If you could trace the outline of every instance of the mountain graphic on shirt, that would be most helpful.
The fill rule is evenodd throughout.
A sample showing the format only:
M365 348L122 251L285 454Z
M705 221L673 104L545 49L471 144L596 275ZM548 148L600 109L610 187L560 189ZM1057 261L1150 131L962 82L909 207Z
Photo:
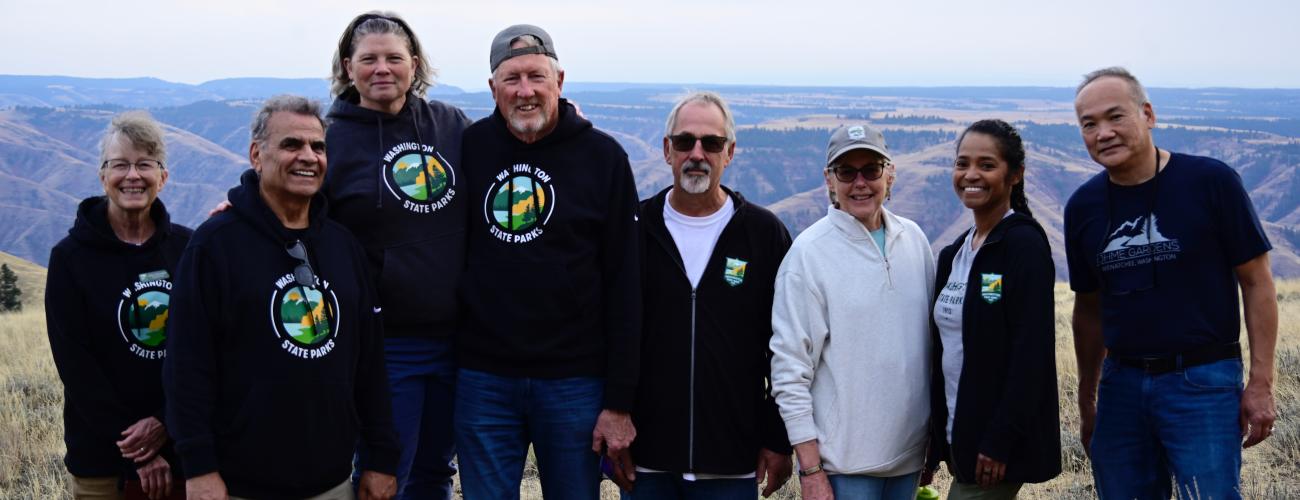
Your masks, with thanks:
M166 323L168 315L169 295L161 291L148 291L137 297L126 317L129 329L138 341L149 347L159 347L166 338Z
M1147 225L1145 216L1139 216L1132 220L1123 223L1108 236L1108 242L1103 252L1110 252L1132 247L1141 247L1153 243L1171 241L1159 232L1158 217L1152 214L1150 223L1151 235L1149 239L1146 233Z
M443 191L447 184L447 173L440 163L432 157L413 153L405 155L398 159L393 166L393 178L403 192L408 196L417 201L428 201Z

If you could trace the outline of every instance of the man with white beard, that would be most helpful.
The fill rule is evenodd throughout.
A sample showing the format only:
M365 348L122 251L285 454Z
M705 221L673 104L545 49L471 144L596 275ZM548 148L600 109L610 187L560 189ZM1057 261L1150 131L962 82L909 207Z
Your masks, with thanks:
M641 271L636 189L626 153L612 137L596 129L561 94L564 78L552 37L538 26L514 25L498 33L491 44L489 86L496 104L493 114L468 127L463 134L463 163L469 196L474 202L468 226L466 276L474 277L461 282L465 313L458 339L459 360L454 425L463 494L468 500L517 498L530 442L538 464L543 497L599 500L600 453L621 466L614 477L625 483L623 472L632 472L625 453L636 435L629 413L635 396L637 350L640 344Z
M643 299L643 337L637 398L631 415L639 436L631 445L636 471L632 499L697 498L754 498L757 484L766 481L765 497L780 488L791 474L791 448L777 406L766 389L770 368L771 311L776 273L792 239L777 217L720 184L721 176L735 154L735 123L726 102L714 92L700 92L686 96L675 105L668 118L663 141L664 158L673 170L674 184L641 203L644 278Z

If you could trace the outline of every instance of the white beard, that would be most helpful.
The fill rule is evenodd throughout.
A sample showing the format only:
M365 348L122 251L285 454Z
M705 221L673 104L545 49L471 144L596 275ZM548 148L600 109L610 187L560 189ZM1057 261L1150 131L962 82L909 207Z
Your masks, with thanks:
M710 176L711 172L711 166L704 162L699 162L687 161L682 165L681 170L680 188L687 193L692 194L700 194L709 190L712 180ZM706 175L689 175L685 172L689 169L695 169L697 168L702 169Z

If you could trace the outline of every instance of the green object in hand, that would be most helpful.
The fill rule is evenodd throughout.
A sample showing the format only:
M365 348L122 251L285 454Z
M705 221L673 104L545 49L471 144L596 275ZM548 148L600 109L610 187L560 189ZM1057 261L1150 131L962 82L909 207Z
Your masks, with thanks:
M938 491L930 486L923 486L918 488L916 496L916 500L938 500L940 497Z

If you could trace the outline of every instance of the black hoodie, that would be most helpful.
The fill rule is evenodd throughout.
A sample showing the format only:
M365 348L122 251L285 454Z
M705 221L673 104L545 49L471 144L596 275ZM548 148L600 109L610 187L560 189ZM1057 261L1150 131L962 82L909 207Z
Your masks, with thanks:
M178 266L172 312L173 335L164 372L164 385L168 398L167 421L190 478L218 470L231 495L256 498L301 498L317 495L345 481L352 472L352 458L359 437L371 451L371 462L358 464L362 469L394 474L398 454L382 352L382 327L360 245L345 228L323 216L325 200L319 193L311 202L309 229L286 230L259 194L257 174L249 169L228 196L234 207L206 221L196 231ZM294 281L295 269L301 264L285 250L294 240L303 242L320 287L300 286Z
M986 238L971 264L962 311L963 360L950 447L947 442L946 427L948 414L942 368L942 341L932 319L933 367L931 387L931 437L928 467L935 467L940 460L949 461L949 469L960 483L976 483L975 466L979 453L1006 464L1006 482L1044 482L1061 472L1060 435L1055 357L1054 268L1046 233L1033 218L1014 212L1000 221ZM967 233L963 233L939 253L934 300L949 280L954 258ZM984 289L986 279L1000 281L1000 287Z
M631 449L637 464L654 470L716 474L740 474L754 472L761 447L784 455L792 452L784 423L768 390L770 371L771 312L777 271L792 242L787 229L774 214L724 187L736 210L718 237L698 286L692 289L676 242L662 217L670 188L642 202L644 261L644 327L641 354L642 369L633 418L638 434Z
M172 223L161 200L154 200L149 213L156 227L153 236L140 246L124 243L115 236L107 218L108 201L102 195L82 200L70 233L51 250L45 304L48 335L55 363L64 385L64 438L67 449L64 461L69 472L79 477L122 477L134 480L136 465L123 458L115 442L122 439L122 430L150 415L162 420L163 400L161 373L169 327L168 314L173 277L179 257L191 235L190 229ZM167 445L164 454L174 469L179 468Z
M629 412L634 397L641 323L638 200L626 153L613 138L597 130L561 98L558 122L552 133L529 145L511 135L499 110L472 125L464 134L469 201L468 277L463 286L467 310L466 327L458 342L463 367L509 376L547 378L605 376L604 408Z
M452 334L458 317L457 288L464 265L467 196L461 158L461 134L471 122L461 110L449 105L408 95L404 106L395 116L356 105L354 93L350 98L336 98L328 114L327 147L329 166L323 191L329 202L329 216L344 225L363 243L384 311L385 336L447 338Z

